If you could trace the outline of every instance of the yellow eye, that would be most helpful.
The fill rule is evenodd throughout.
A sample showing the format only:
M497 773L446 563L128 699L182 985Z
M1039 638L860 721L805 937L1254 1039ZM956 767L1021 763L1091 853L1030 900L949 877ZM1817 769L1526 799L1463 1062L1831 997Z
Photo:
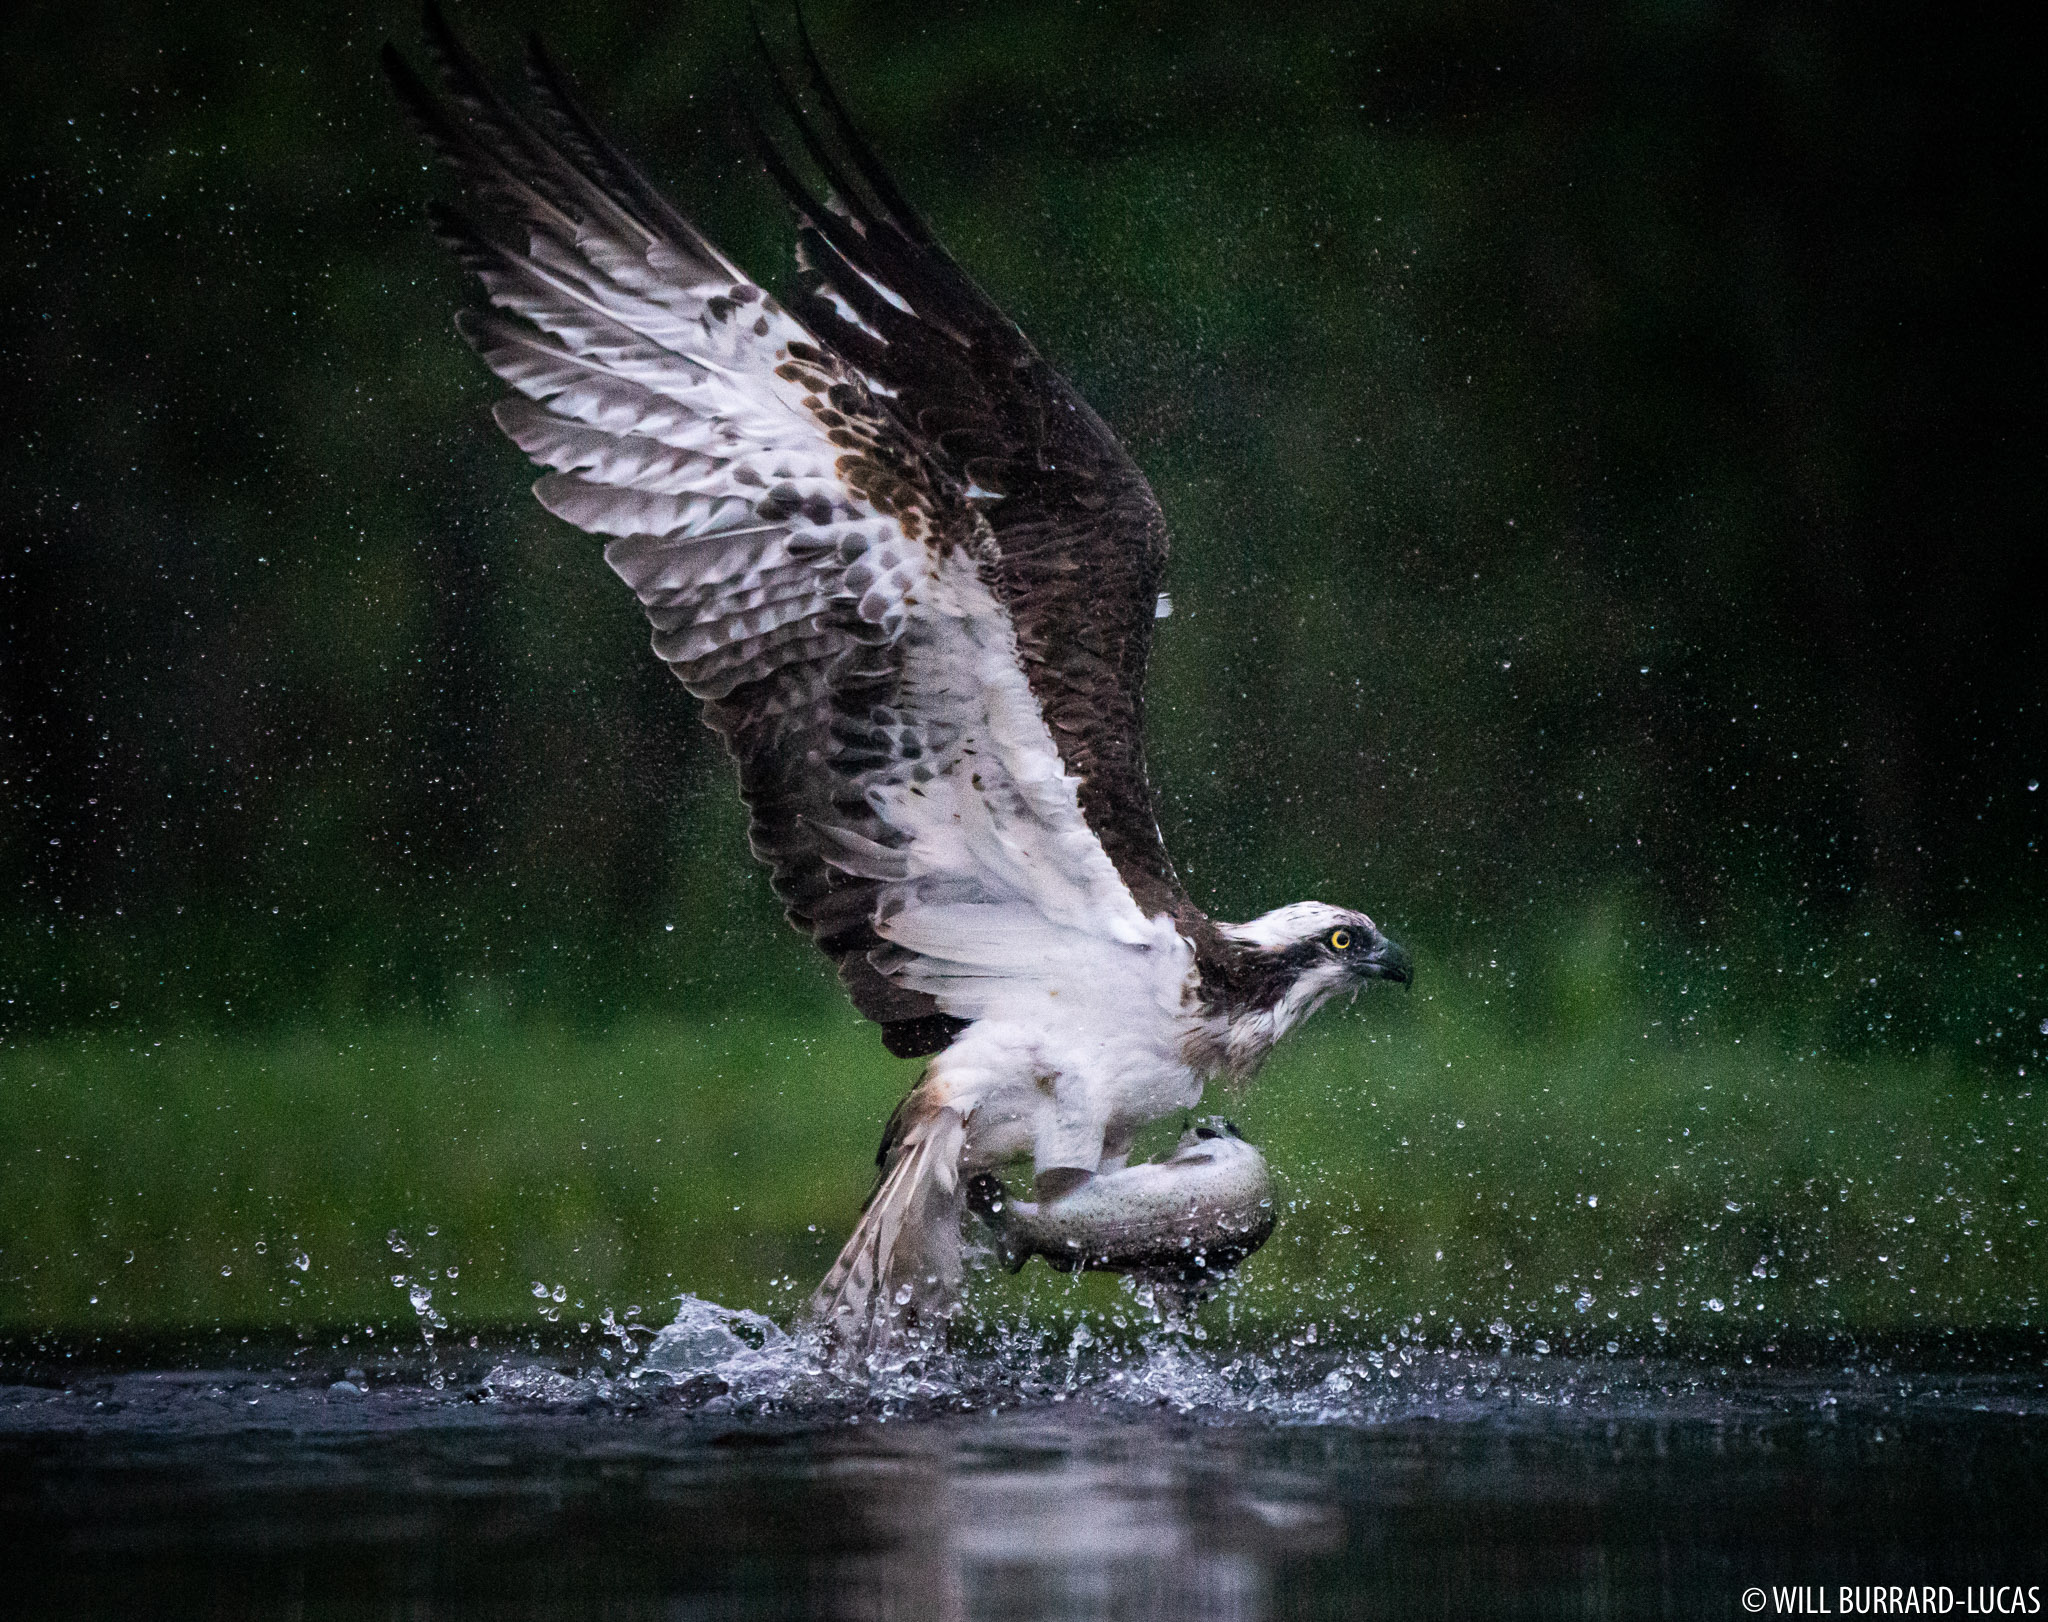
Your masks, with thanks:
M1341 951L1346 949L1350 946L1352 937L1348 930L1340 928L1332 932L1329 938L1329 943L1333 948Z

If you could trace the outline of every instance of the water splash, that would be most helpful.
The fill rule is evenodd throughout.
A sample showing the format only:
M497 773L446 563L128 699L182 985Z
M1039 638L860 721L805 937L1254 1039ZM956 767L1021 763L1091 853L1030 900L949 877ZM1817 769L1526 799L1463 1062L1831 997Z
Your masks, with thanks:
M728 1308L687 1294L679 1299L677 1317L656 1335L639 1363L639 1373L681 1379L737 1367L742 1361L765 1353L772 1362L791 1342L791 1337L769 1318L747 1309Z
M1392 1340L1380 1346L1316 1344L1305 1335L1290 1335L1265 1348L1213 1349L1196 1341L1186 1322L1159 1320L1133 1336L1086 1320L1058 1326L1031 1320L967 1322L954 1350L911 1352L851 1369L833 1362L814 1339L755 1312L685 1295L670 1323L657 1332L606 1313L602 1367L567 1369L538 1357L502 1356L474 1389L485 1399L532 1405L656 1405L711 1415L844 1422L1077 1404L1111 1412L1168 1411L1185 1416L1292 1424L1371 1423L1411 1417L1473 1418L1510 1410L1668 1410L1673 1402L1726 1403L1730 1371L1663 1357L1621 1354L1620 1342L1605 1342L1606 1355L1553 1355L1547 1339L1518 1354L1505 1323L1491 1346Z

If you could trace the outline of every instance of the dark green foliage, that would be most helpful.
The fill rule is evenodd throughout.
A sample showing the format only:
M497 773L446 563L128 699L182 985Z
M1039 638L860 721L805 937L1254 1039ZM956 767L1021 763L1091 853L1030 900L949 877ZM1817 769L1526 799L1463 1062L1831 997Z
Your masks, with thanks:
M1491 973L1490 1050L1581 1054L1609 1082L1652 1020L1694 1042L1868 1059L1900 1112L1935 1094L2026 1098L2043 1020L2043 615L2022 574L2044 531L2040 272L2021 247L2040 192L2029 58L1986 26L1872 8L1003 6L817 8L812 27L851 105L960 259L1128 440L1174 525L1173 619L1160 629L1149 727L1163 826L1198 902L1236 917L1306 894L1365 907L1418 952L1423 989ZM378 81L376 48L419 37L408 7L331 15L231 4L35 11L13 24L0 83L9 253L0 259L12 449L0 496L0 1013L11 1154L33 1153L19 1082L64 1054L228 1040L237 1077L311 1027L409 1050L486 1015L533 1023L507 1073L527 1078L560 1030L667 1031L771 1004L835 1033L851 1018L747 860L729 777L592 542L545 516L485 413L494 391L449 324L466 291L422 220L439 182ZM773 283L791 235L733 120L756 96L742 7L575 4L457 16L481 55L510 72L523 29L538 26L628 149L740 259ZM843 1106L857 1169L895 1080ZM872 1040L848 1024L831 1049L841 1069ZM1817 1126L1835 1092L1782 1105ZM30 1312L83 1310L37 1284ZM1876 1113L1856 1153L1887 1159Z
M374 1325L413 1335L415 1284L460 1333L509 1322L589 1322L637 1304L657 1322L679 1292L786 1313L810 1288L853 1223L873 1172L868 1150L916 1066L888 1059L851 1013L739 1011L710 1022L631 1022L596 1037L479 1017L387 1027L310 1026L265 1040L59 1038L4 1050L10 1108L0 1119L0 1329L48 1325L126 1333L217 1324ZM1210 1098L1266 1148L1280 1186L1279 1230L1206 1321L1379 1334L1405 1323L1439 1342L1451 1330L1651 1347L1665 1334L1765 1341L1783 1333L2039 1326L2044 1277L2044 1107L2031 1087L1987 1089L1961 1057L1837 1059L1758 1027L1704 1040L1646 1010L1606 964L1581 989L1602 1017L1581 1034L1515 1040L1504 976L1479 966L1432 994L1373 993L1294 1038L1250 1096ZM976 1287L983 1312L1130 1311L1109 1279L1071 1282L1036 1266ZM532 1298L534 1283L564 1288L562 1305Z
M1305 891L1365 904L1402 931L1482 944L1543 933L1625 889L1668 945L1822 958L1868 928L1889 962L1914 962L1954 928L2021 924L2039 909L2040 616L2016 582L2042 519L2038 309L2015 310L2026 155L2015 67L1987 33L1893 37L1874 14L1390 7L1333 12L1041 7L818 15L817 35L875 136L963 260L1129 439L1176 527L1175 616L1160 638L1152 728L1165 825L1203 903L1237 917ZM416 29L404 10L314 19L235 8L129 11L95 30L46 8L9 45L9 353L22 434L6 491L3 996L30 1030L123 1012L156 1021L459 1005L475 981L584 1015L687 998L708 954L651 934L683 916L753 943L766 933L707 743L590 542L540 514L483 409L494 392L448 327L463 288L420 218L437 182L384 96L373 50ZM458 21L510 71L521 22L543 27L630 148L746 262L779 275L790 233L730 121L753 82L740 8L528 8Z

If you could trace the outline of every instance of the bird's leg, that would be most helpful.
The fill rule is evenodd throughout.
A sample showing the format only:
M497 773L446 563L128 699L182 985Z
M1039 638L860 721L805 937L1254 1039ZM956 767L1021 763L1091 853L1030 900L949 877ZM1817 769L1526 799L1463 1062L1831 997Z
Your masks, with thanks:
M1045 1165L1042 1161L1035 1171L1032 1188L1039 1204L1043 1204L1060 1199L1081 1189L1098 1177L1109 1177L1126 1170L1133 1134L1129 1129L1102 1133L1100 1152L1091 1168L1080 1165Z
M1135 1133L1135 1127L1124 1126L1105 1133L1102 1153L1096 1169L1098 1174L1109 1175L1126 1169Z
M1039 1083L1051 1097L1051 1107L1040 1116L1033 1136L1032 1155L1034 1170L1033 1191L1040 1204L1063 1199L1088 1183L1102 1162L1108 1123L1093 1100L1064 1077L1053 1076Z

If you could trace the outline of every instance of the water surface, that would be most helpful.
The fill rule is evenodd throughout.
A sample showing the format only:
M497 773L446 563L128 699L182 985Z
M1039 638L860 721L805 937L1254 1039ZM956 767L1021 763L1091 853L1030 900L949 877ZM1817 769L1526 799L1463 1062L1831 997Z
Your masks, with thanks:
M20 1353L0 1397L0 1530L12 1600L25 1614L364 1617L1147 1617L1741 1615L1744 1589L1802 1587L1839 1610L1839 1585L1945 1585L1955 1608L2048 1593L2048 1373L2032 1345L1973 1360L1861 1355L1610 1360L1429 1351L1222 1353L1156 1339L1140 1346L995 1347L863 1387L825 1378L780 1344L626 1380L504 1345L350 1361L348 1348L234 1351L232 1368L125 1367L110 1353Z

